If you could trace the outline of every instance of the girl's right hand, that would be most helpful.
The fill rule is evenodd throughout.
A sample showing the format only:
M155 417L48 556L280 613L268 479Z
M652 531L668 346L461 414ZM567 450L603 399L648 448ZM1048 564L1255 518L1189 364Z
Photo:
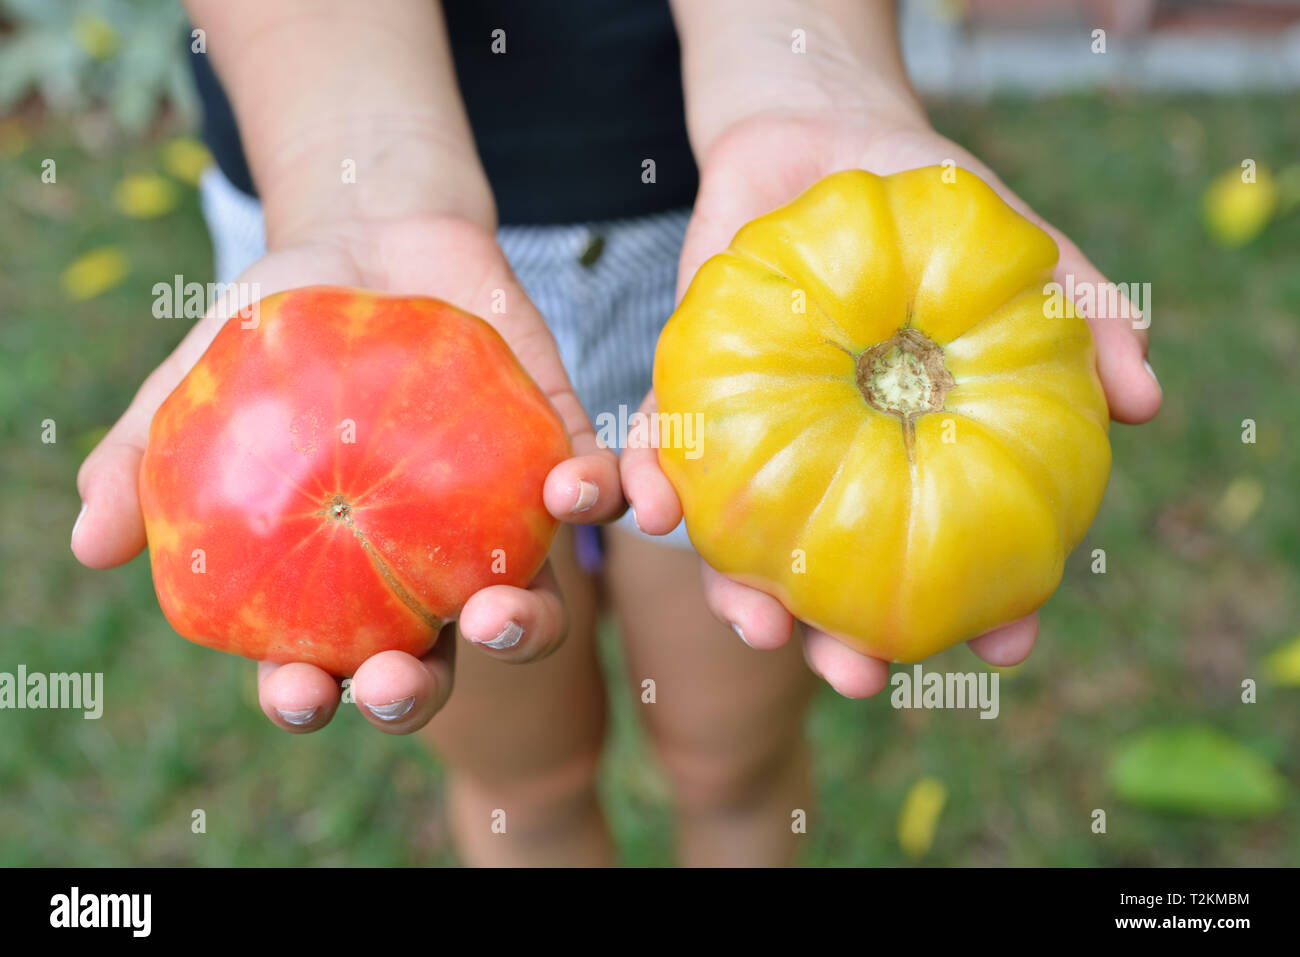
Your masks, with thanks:
M437 297L488 320L500 333L562 417L573 441L574 456L556 466L546 480L543 500L558 520L574 523L606 522L624 510L615 453L599 445L591 424L572 389L547 326L518 283L489 229L459 218L427 217L369 222L347 222L320 229L311 238L274 249L235 280L237 288L253 289L257 298L295 287L321 284L351 286L383 292ZM70 542L76 558L90 568L109 568L128 562L147 545L137 491L140 466L154 412L204 352L241 297L223 295L141 387L129 407L81 466L76 480L83 505ZM512 662L527 662L549 654L561 643L566 631L565 611L547 567L528 589L494 585L475 594L464 607L456 630L484 653ZM423 660L391 650L366 661L354 676L351 693L370 724L388 733L410 733L425 725L447 700L452 688L454 643L443 638ZM328 723L340 701L340 682L324 671L306 663L276 665L262 661L258 670L260 702L270 721L293 734L316 730ZM497 650L483 646L507 631L512 621L523 627L523 636L510 647ZM494 313L490 305L504 296L506 312Z

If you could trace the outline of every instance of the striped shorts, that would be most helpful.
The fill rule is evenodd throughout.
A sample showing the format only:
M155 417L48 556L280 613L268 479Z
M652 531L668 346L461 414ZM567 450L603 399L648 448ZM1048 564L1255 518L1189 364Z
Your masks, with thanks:
M627 422L650 390L654 353L660 331L674 308L678 261L690 212L689 208L631 219L547 226L502 226L498 232L499 244L521 284L547 322L576 393L594 423L604 414L616 422ZM229 282L265 253L265 234L260 202L239 190L214 166L205 171L200 183L200 202L213 244L216 281ZM660 543L691 549L683 523L667 536L645 536ZM630 511L617 522L639 536ZM592 542L584 534L579 549L592 559Z

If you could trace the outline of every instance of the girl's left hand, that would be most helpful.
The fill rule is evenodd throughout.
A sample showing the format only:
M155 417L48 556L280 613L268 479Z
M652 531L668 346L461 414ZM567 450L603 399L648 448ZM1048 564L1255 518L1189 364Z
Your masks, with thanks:
M983 163L918 119L879 123L838 114L821 116L783 114L750 116L716 138L701 164L701 185L679 268L678 299L705 260L726 248L740 226L788 202L823 176L842 169L859 168L881 175L950 161L980 176L1014 208L1051 234L1061 252L1055 279L1064 285L1069 274L1078 288L1107 281L1068 238L1041 219ZM1161 389L1147 360L1148 338L1145 328L1136 328L1128 302L1119 302L1118 314L1098 314L1088 319L1096 343L1098 370L1114 421L1135 425L1153 418L1161 404ZM775 598L726 578L702 562L707 597L715 615L741 632L750 646L768 650L784 645L794 635L794 618ZM655 449L627 449L621 457L623 489L642 531L664 535L679 524L683 515L676 493L659 467ZM804 650L809 667L846 697L868 697L882 690L888 681L889 663L860 654L826 633L805 627ZM1033 648L1039 623L1035 613L970 640L971 649L992 665L1007 666L1023 660ZM656 410L653 391L640 408L644 414Z

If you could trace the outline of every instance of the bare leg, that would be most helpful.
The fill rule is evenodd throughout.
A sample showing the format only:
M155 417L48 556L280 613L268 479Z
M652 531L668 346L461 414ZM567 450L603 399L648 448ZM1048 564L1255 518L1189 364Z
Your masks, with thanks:
M656 681L656 704L640 704L651 738L673 784L678 804L678 838L681 863L691 866L778 865L790 862L802 838L792 827L798 811L809 812L813 796L809 756L802 724L815 682L802 659L798 640L777 651L751 651L729 627L717 621L706 607L697 556L692 552L659 545L613 527L608 529L608 585L619 616L632 683L638 694L644 678Z
M595 586L575 564L571 529L562 528L549 559L566 601L570 625L567 639L553 655L541 661L521 665L501 663L462 641L457 654L454 690L448 704L423 732L450 771L449 800L452 830L463 862L475 866L582 866L612 863L611 841L596 797L595 778L605 730L606 698L595 652Z

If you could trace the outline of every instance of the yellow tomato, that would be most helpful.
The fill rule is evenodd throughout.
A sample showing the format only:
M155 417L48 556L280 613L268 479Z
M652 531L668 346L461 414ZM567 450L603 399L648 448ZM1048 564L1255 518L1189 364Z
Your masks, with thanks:
M661 415L659 463L679 494L692 543L714 569L779 598L793 614L875 657L910 663L1035 610L1059 585L1066 554L1081 540L1100 503L1109 473L1108 414L1087 322L1048 288L1058 255L1053 239L1011 209L971 172L933 167L881 177L856 169L828 176L788 205L743 226L728 249L703 265L660 338L653 377Z

